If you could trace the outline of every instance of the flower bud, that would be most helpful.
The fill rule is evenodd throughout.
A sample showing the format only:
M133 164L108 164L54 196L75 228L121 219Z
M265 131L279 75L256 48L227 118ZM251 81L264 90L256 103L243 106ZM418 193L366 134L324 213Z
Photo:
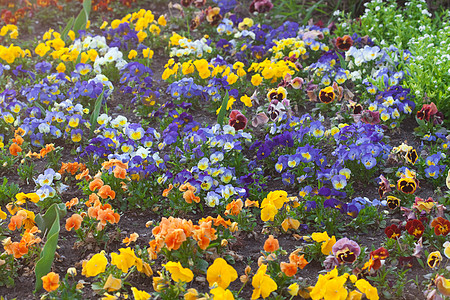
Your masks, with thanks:
M234 222L230 225L229 230L229 231L233 233L238 231L239 230L238 223L236 222Z
M277 255L276 257L275 253L272 253L268 255L266 259L268 260L266 261L273 261L277 259Z
M84 282L80 281L79 281L76 286L76 289L79 290L83 289L84 287Z
M222 239L221 244L222 247L226 247L228 245L228 241L226 239Z
M67 269L67 274L72 276L76 276L77 274L76 268L72 267L71 267Z
M240 276L240 280L243 284L244 283L248 282L249 278L249 276L247 275L242 275Z
M251 271L251 267L249 266L247 266L244 271L246 275L249 275Z
M261 266L262 264L266 264L267 262L265 257L264 256L260 256L258 259L258 266Z

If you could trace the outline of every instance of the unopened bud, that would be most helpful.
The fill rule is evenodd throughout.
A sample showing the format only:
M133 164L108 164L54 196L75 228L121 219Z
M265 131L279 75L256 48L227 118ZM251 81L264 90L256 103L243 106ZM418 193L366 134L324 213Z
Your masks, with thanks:
M240 280L243 284L244 283L248 282L249 278L249 276L247 275L242 275L240 276Z
M277 255L276 257L275 253L272 253L268 255L266 259L268 261L273 261L277 259Z
M232 232L233 233L238 231L239 229L238 224L237 222L233 222L230 226L229 228L230 232Z
M249 266L247 266L244 271L246 275L249 275L251 271L251 267Z
M262 264L266 264L267 262L265 257L264 256L260 256L258 259L258 266L261 266Z
M67 269L67 274L71 275L72 276L76 276L77 274L77 272L75 268L73 267L71 267Z
M76 289L80 290L84 288L84 282L79 281L76 286Z

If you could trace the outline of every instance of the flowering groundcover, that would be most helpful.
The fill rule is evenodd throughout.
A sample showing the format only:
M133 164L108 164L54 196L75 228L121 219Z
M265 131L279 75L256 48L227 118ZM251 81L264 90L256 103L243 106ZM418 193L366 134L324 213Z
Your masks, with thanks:
M430 13L424 1L413 0L400 7L393 1L372 1L365 4L365 13L358 17L339 11L330 12L327 22L304 19L279 19L283 6L269 0L254 0L250 2L186 0L176 3L149 3L133 1L84 1L79 2L47 1L6 1L7 7L1 11L0 46L0 198L0 295L20 299L299 299L442 299L450 295L450 250L449 191L450 187L448 109L450 47L448 42L449 10ZM23 37L31 21L52 13L69 16L76 7L78 13L62 28L47 28L33 40Z

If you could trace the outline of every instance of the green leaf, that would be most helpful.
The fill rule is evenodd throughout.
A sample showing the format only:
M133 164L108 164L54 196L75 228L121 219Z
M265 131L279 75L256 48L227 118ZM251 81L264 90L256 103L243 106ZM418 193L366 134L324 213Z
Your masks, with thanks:
M228 101L229 99L229 95L227 90L226 93L223 99L222 104L220 110L218 114L217 121L218 124L223 125L225 113L226 113Z
M60 214L62 218L66 213L66 209L64 203L58 204L55 203L48 209L44 216L38 215L35 220L38 225L40 224L39 229L46 232L47 237L47 241L44 246L40 254L40 258L37 262L35 268L36 281L35 288L35 292L38 292L42 287L42 280L41 278L49 273L52 265L57 247L60 229ZM50 229L47 228L50 226Z
M91 8L91 1L89 0L84 0L83 4L83 8L80 12L76 19L75 18L73 29L76 35L77 37L78 35L78 31L86 28L87 21L88 21Z
M94 109L91 116L90 120L91 126L91 136L93 132L95 127L96 127L96 123L99 115L102 104L104 92L104 89L97 99L95 103Z
M78 38L78 31L86 28L87 20L88 20L88 16L86 15L86 11L83 9L78 15L74 22L73 30Z
M206 260L200 259L196 261L196 267L201 271L205 273L207 272L208 264L208 262Z
M79 53L79 56L78 54L77 59L75 63L75 66L79 64L81 61L81 53Z
M89 16L91 9L91 5L92 1L90 0L84 0L83 4L83 8L86 13L87 16Z
M42 114L43 114L45 118L46 114L46 110L38 101L34 101L33 104L34 105L40 109Z
M423 260L419 258L417 258L418 263L420 264L422 268L426 268L425 267Z
M323 13L325 12L319 8L323 6L321 3L324 1L322 0L321 0L319 1L313 5L308 9L306 14L303 20L303 25L306 25L309 20L312 16L312 15L315 11L319 11Z
M342 69L346 69L347 62L346 62L344 58L339 52L334 52L338 55L339 59L340 65Z
M74 21L74 17L71 17L68 22L65 28L63 29L61 33L61 37L65 43L67 42L68 34L72 27L73 27Z
M232 265L236 263L234 257L230 255L225 255L224 258L228 263Z
M392 297L391 293L385 290L386 291L382 291L383 296L387 299L391 299Z
M40 214L36 215L35 220L36 223L39 229L43 232L45 236L52 226L57 214L61 217L65 216L67 212L66 207L64 203L59 203L61 204L53 204L47 211L43 216Z

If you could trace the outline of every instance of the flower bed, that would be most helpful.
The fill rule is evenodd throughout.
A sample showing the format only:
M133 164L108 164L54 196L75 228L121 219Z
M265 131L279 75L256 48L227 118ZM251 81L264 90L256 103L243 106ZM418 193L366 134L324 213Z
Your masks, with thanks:
M215 1L184 0L179 4L156 3L156 10L142 9L137 1L86 1L81 5L42 1L11 4L3 13L0 31L0 175L4 178L0 190L0 237L3 249L0 255L0 294L21 299L151 299L289 299L300 298L325 299L413 299L419 297L436 300L450 295L450 272L446 266L450 257L448 201L450 185L448 118L449 48L446 44L449 11L431 16L424 1L413 0L400 9L393 1L370 1L360 19L336 11L337 23L279 21L283 7L268 0L255 0L244 5L233 0ZM62 29L49 28L33 41L21 38L24 26L40 9L64 11L73 6L81 11ZM94 18L99 10L110 11L121 4L132 12L100 21Z

